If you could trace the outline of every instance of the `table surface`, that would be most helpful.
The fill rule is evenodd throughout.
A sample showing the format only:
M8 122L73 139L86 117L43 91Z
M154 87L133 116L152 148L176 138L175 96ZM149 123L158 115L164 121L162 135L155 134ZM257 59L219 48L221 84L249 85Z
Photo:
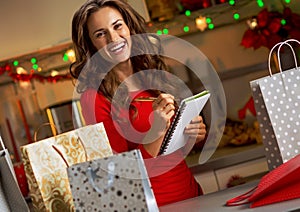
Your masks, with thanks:
M201 211L210 212L224 212L228 211L233 212L237 211L252 212L252 211L259 212L259 211L266 212L292 212L300 211L300 199L295 199L291 200L259 207L254 208L250 208L248 203L244 205L238 206L225 206L226 201L242 194L250 190L257 185L259 181L254 181L249 183L237 186L220 191L208 194L198 197L186 200L168 205L160 207L160 212L181 212L179 211L188 212L197 212Z

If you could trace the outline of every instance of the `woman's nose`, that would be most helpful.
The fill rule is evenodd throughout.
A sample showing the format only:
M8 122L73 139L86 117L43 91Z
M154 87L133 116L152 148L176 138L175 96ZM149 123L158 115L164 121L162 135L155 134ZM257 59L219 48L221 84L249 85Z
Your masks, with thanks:
M119 34L115 31L113 31L113 30L109 32L109 41L112 42L116 42L119 38Z

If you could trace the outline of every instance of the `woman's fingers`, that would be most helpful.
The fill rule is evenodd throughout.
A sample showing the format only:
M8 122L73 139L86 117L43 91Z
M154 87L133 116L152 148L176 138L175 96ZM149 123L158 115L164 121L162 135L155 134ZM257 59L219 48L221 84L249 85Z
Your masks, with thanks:
M162 110L166 112L166 114L167 114L171 113L175 111L175 107L174 104L167 104ZM171 116L172 118L172 115Z
M202 116L196 116L196 117L192 119L191 124L200 123L204 122L203 121L203 120Z
M174 100L174 96L173 96L169 94L160 94L157 98L153 103L152 105L154 112L154 120L153 124L159 126L160 131L166 131L170 125L170 121L175 112Z
M190 124L186 127L184 132L190 136L192 138L196 138L196 142L198 142L204 140L205 137L207 132L206 130L206 126L203 122L203 120L201 116L198 116L192 120Z
M164 109L169 105L173 105L174 107L174 96L173 96L169 94L163 94L165 93L161 94L160 94L155 101L154 100L152 107L153 105L153 110L160 110Z

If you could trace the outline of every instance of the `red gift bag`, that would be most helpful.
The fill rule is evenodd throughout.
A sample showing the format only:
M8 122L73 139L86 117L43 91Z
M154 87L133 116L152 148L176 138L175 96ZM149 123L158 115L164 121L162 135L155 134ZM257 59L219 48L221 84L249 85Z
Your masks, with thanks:
M28 197L29 193L29 190L26 176L23 163L21 162L19 163L17 163L13 164L13 166L17 180L19 186L23 196L26 197Z
M257 186L251 190L241 195L231 199L226 202L226 206L235 206L245 204L250 204L250 208L266 205L293 199L300 197L300 182L299 178L300 174L300 155L297 156L282 164L264 176L262 178Z

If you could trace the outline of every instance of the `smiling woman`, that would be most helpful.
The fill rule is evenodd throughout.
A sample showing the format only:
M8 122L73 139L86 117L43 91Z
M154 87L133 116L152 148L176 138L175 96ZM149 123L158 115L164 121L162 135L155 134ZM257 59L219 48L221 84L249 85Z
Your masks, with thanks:
M130 36L130 32L128 27L125 23L119 11L111 7L105 7L93 13L89 17L87 23L89 35L94 46L99 50L101 50L101 55L107 60L113 62L123 62L129 59L130 54L131 44L129 37Z
M115 153L126 152L135 149L140 149L144 160L158 206L194 197L202 194L202 189L193 176L184 159L184 152L182 148L171 154L164 156L159 154L160 147L175 112L176 107L175 100L180 89L176 84L170 81L170 74L165 59L162 55L162 45L160 39L157 35L146 33L145 20L128 4L124 1L116 0L89 0L78 9L74 15L72 22L72 37L77 60L70 67L71 74L77 81L77 90L81 95L82 112L87 124L94 124L103 121L109 140L110 144ZM206 128L201 116L196 116L184 132L188 137L191 144L203 142L206 134ZM152 101L134 101L142 97L152 99Z

